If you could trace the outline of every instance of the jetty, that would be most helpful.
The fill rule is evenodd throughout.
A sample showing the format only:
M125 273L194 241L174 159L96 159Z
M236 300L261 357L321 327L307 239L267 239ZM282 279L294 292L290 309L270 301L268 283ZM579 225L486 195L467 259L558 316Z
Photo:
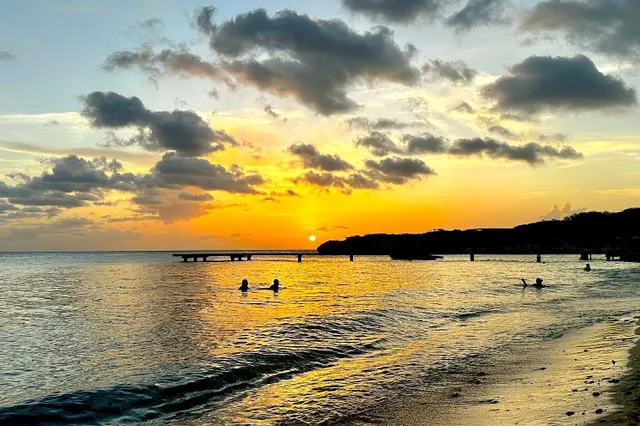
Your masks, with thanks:
M173 254L173 257L181 257L185 263L190 261L195 262L208 262L210 258L227 258L231 261L250 261L255 257L259 257L290 256L296 258L298 262L302 262L303 256L324 256L320 254L312 252L300 252L296 251L288 252L248 252L226 252L190 253L177 253ZM354 255L350 253L349 259L352 263L354 260Z

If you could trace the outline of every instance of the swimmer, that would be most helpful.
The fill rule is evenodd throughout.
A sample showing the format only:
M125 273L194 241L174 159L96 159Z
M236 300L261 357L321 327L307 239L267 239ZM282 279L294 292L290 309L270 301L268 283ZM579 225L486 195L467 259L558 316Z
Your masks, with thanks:
M279 287L280 283L278 279L274 279L273 283L269 288L269 290L271 290L275 292L277 292L279 291Z
M584 267L584 271L591 271L591 269L590 264L586 264L585 269Z
M242 282L241 286L238 288L243 292L247 292L249 289L249 284L247 279L243 279Z
M530 286L536 288L540 288L547 287L542 284L543 283L543 279L539 278L536 278L536 283ZM525 287L529 286L524 278L521 278L521 279L523 283L523 287Z

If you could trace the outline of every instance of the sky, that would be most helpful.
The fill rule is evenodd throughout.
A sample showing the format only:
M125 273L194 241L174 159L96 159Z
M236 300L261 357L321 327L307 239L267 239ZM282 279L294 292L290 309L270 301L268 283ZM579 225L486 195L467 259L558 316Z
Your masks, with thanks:
M370 233L414 233L438 229L508 227L544 219L559 219L584 210L617 211L637 205L640 194L640 113L637 90L640 85L640 3L635 0L247 0L202 2L179 0L0 0L0 250L141 250L314 248L323 241Z

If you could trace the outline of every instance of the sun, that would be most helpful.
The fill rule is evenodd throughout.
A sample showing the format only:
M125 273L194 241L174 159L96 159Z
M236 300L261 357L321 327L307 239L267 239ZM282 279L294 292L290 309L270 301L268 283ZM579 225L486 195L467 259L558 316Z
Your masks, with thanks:
M310 235L309 237L309 241L313 242L316 241L316 236L314 235Z

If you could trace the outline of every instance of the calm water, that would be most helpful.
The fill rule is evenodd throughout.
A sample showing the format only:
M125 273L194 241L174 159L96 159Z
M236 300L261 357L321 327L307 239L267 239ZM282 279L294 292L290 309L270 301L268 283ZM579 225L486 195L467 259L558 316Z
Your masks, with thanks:
M511 344L556 338L567 330L635 312L640 301L639 265L593 260L593 271L587 274L577 256L545 256L546 264L536 264L533 256L479 256L474 264L463 256L450 256L439 262L401 262L375 257L359 257L351 264L347 258L306 258L299 264L292 257L259 259L249 262L179 263L166 253L0 254L0 423L89 423L108 424L147 421L153 424L311 424L341 422L396 400L437 390L451 381L450 372L464 370L470 363L490 358ZM520 276L532 281L539 275L551 286L540 291L519 288ZM279 277L283 287L279 294L256 289ZM254 289L243 295L237 289L242 278L248 278Z

